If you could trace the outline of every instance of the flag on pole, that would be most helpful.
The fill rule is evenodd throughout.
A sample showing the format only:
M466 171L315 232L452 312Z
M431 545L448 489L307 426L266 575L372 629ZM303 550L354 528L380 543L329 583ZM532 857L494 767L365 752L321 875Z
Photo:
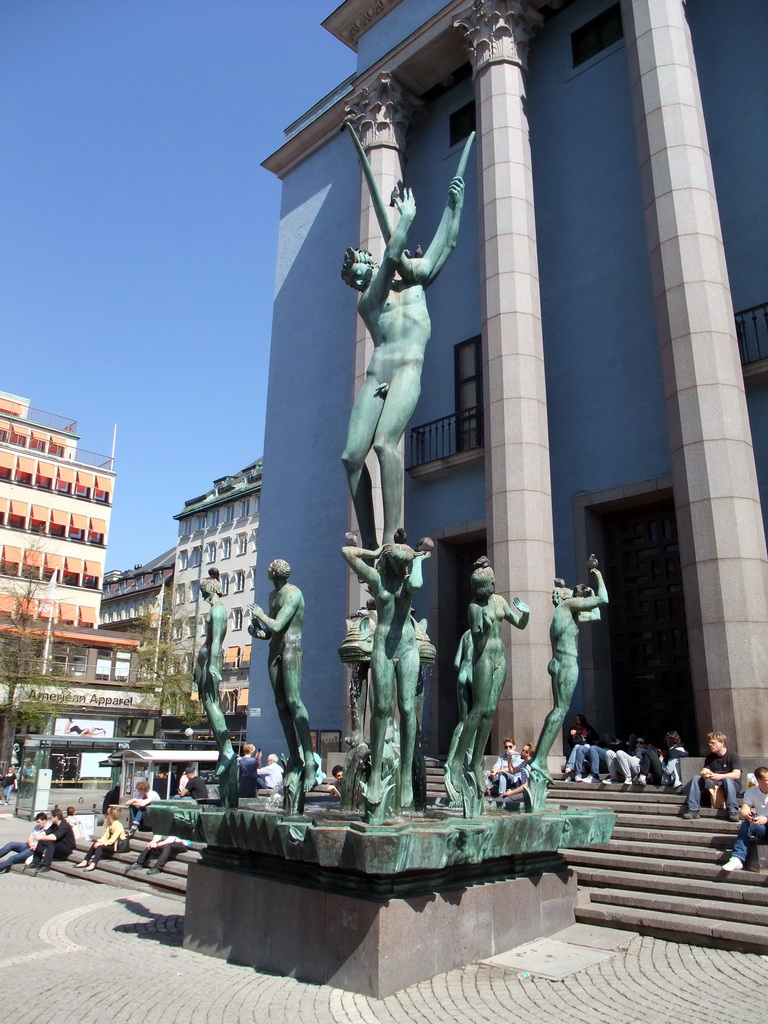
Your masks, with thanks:
M38 607L38 613L41 618L47 618L51 619L53 615L54 600L57 586L58 576L58 569L55 569L50 579L43 598Z

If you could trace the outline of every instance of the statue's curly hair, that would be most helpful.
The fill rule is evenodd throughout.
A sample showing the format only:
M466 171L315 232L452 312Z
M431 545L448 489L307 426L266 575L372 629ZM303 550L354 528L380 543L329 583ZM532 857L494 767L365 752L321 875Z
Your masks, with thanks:
M471 577L471 586L473 597L485 598L489 597L494 593L495 587L495 575L493 569L490 564L476 568Z
M368 264L375 269L378 265L371 253L363 249L356 249L352 247L348 247L345 251L341 271L341 277L346 282L352 267L356 263Z
M222 585L219 579L210 576L201 581L200 586L200 590L205 599L210 595L215 594L222 597L223 591Z
M288 562L282 559L276 559L269 565L269 572L274 576L287 580L291 572L291 567Z

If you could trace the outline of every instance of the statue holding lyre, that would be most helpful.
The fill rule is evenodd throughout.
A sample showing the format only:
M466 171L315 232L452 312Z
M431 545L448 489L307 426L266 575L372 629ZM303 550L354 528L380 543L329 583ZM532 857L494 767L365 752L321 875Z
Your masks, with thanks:
M464 196L463 176L474 138L473 132L465 145L457 172L450 184L446 206L434 238L423 255L410 257L406 250L407 237L417 210L412 190L406 188L392 198L400 217L394 231L366 155L351 125L346 124L354 140L386 246L380 266L366 250L347 248L342 269L343 280L361 293L357 309L372 338L374 349L363 383L354 402L342 461L345 467L364 549L376 549L379 545L374 518L371 478L364 461L372 447L380 463L384 519L381 543L391 543L400 523L403 487L403 461L398 446L419 398L424 354L432 330L424 291L436 278L456 245Z

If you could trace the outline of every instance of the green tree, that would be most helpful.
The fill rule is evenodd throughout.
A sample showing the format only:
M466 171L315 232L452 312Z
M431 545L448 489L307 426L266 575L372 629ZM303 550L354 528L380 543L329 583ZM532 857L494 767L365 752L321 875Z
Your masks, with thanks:
M194 638L184 636L186 623L176 614L171 606L170 595L166 594L162 611L155 605L142 608L136 624L129 632L140 641L138 679L139 683L158 692L159 705L164 712L180 719L188 726L203 721L202 705L190 698L193 691L192 668L194 653Z
M0 668L0 763L8 764L11 759L15 733L28 728L45 729L53 716L62 712L64 704L32 698L31 694L52 680L46 675L44 660L48 620L39 616L39 606L48 584L40 579L37 569L25 566L20 576L0 576Z

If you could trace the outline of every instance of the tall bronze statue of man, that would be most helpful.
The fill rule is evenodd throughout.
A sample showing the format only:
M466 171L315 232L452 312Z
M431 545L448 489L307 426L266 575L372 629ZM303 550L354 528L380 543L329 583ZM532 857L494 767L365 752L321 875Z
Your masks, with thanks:
M579 675L578 646L580 625L600 619L600 606L608 604L608 594L595 557L590 555L589 571L593 587L580 584L572 590L566 587L562 579L556 580L552 596L554 609L550 632L552 658L547 668L551 678L554 705L546 719L537 743L536 753L529 767L529 786L524 796L528 809L536 811L543 809L547 787L552 781L547 765L547 757L560 730L575 690Z
M291 804L290 810L300 810L303 805L303 791L308 791L315 785L316 771L307 711L301 697L302 651L302 631L304 612L304 599L300 589L287 581L291 572L291 566L283 559L276 559L268 566L268 576L276 588L270 593L267 613L257 604L248 604L248 610L253 618L248 631L256 638L269 640L268 672L274 693L276 705L290 755L285 775L286 802Z
M384 518L382 544L391 543L400 524L403 488L403 460L398 446L419 398L424 353L432 330L424 292L438 275L456 245L464 196L463 173L475 133L468 139L457 174L449 185L447 204L432 243L422 256L409 257L406 252L407 236L417 210L412 190L408 189L392 200L401 217L393 231L366 157L350 125L350 131L356 143L387 248L380 266L366 250L347 248L341 272L343 280L361 293L357 309L373 340L374 349L365 378L353 406L342 460L347 476L364 549L378 548L370 476L364 461L372 448L380 464Z

